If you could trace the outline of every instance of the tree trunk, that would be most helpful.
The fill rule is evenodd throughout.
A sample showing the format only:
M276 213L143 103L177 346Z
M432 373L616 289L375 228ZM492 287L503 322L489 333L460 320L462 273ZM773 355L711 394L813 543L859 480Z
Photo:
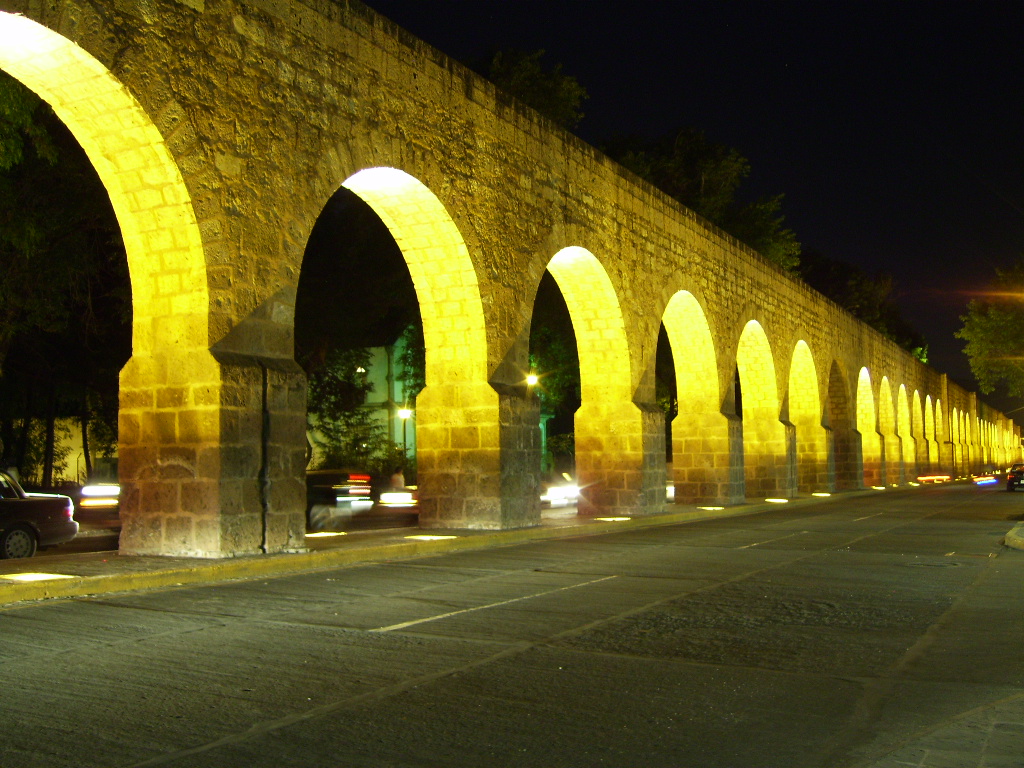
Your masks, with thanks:
M19 436L12 460L12 465L18 469L19 473L23 471L25 460L27 454L32 424L32 418L28 415L28 411L26 408L26 415L23 419Z
M53 488L53 476L55 445L55 396L52 391L47 400L45 437L42 484L44 488L49 489Z
M88 394L86 391L83 395L82 411L80 416L81 424L82 446L85 468L85 479L86 483L92 476L93 472L92 459L90 451L89 436L89 432L90 412L88 400ZM76 478L80 481L84 478Z

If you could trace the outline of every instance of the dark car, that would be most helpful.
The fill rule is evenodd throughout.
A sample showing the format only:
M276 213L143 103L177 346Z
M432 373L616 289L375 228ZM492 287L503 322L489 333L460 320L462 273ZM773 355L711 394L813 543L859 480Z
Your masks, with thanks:
M312 531L339 530L357 514L371 510L374 504L370 474L357 471L324 469L306 471L307 497L307 530Z
M1006 490L1011 492L1015 490L1016 486L1020 484L1024 478L1024 463L1015 463L1007 472L1007 477Z
M74 517L74 504L70 497L57 494L29 493L23 490L19 483L8 473L0 471L0 559L29 557L35 554L37 548L53 546L71 540L77 535L79 526Z

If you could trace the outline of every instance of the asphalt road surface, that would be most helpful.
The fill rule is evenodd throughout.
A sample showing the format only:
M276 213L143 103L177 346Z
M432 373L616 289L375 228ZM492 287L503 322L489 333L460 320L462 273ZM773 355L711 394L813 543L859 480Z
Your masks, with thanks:
M1002 547L1001 538L1024 513L1024 495L960 485L881 493L747 516L361 566L281 578L29 605L0 610L0 767L115 766L504 767L838 768L877 765L923 734L1024 697L1024 552ZM1024 766L1024 724L1018 753L1005 747L989 761L947 765Z

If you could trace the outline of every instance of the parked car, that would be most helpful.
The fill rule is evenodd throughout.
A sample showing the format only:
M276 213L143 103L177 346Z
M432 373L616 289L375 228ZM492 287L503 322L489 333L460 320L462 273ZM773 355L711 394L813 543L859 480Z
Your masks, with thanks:
M0 558L20 558L33 556L39 547L43 548L69 541L77 535L79 526L74 517L74 504L70 497L57 494L29 493L24 490L15 478L6 472L0 471Z
M354 515L371 510L374 504L370 474L357 471L324 469L306 471L307 499L307 530L312 531L337 530L351 520Z
M1016 486L1020 484L1024 478L1024 463L1015 463L1007 472L1006 490L1012 492L1015 490Z

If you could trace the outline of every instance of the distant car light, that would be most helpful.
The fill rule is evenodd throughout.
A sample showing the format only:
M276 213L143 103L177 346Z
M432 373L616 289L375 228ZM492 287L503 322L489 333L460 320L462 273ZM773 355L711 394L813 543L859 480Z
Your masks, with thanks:
M385 491L380 493L380 506L405 507L417 506L417 500L414 494L410 491Z
M80 493L79 507L97 509L116 508L119 504L120 485L111 483L103 483L83 486Z
M974 478L975 485L985 485L994 484L998 482L997 478L990 476L981 476Z
M81 494L84 497L119 497L120 487L116 484L95 484L82 487Z
M540 497L542 502L548 504L552 507L561 507L575 505L578 501L580 490L577 485L561 485L557 486L550 486L544 494Z

